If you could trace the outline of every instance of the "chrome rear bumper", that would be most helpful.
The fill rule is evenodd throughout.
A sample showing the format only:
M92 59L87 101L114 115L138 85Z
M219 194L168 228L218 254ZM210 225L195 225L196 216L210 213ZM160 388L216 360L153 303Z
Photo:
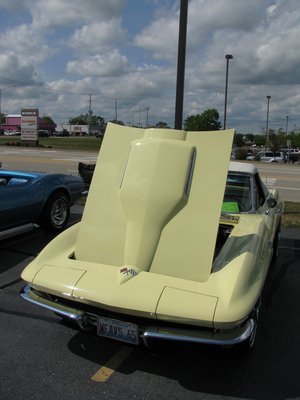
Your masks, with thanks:
M155 340L166 340L215 345L224 346L230 346L241 343L250 338L256 327L256 323L254 318L249 318L242 326L235 329L218 331L213 332L199 328L181 328L166 326L155 326L147 325L140 331L140 336L146 346L150 346L150 341ZM97 315L75 308L70 307L59 303L41 296L34 292L28 284L21 291L21 297L26 300L32 303L45 308L57 314L75 321L81 329L85 329L90 325L97 325ZM126 319L126 315L124 315L124 320Z

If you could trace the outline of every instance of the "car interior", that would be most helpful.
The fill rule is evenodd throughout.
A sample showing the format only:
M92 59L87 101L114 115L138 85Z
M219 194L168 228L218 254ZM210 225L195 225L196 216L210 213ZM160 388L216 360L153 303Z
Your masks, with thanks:
M228 174L225 191L222 208L222 212L236 213L243 212L250 212L252 208L251 193L251 184L250 177L245 175L245 176L242 175Z

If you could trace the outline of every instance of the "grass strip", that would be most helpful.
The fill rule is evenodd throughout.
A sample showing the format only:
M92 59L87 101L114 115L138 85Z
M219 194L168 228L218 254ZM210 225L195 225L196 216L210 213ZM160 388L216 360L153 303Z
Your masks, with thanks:
M39 147L45 148L49 148L67 150L75 150L98 151L101 145L102 139L94 137L83 136L85 137L59 137L39 138ZM9 146L13 147L16 146L21 146L21 138L17 136L13 137L5 136L0 136L0 145Z
M284 212L282 216L282 227L287 228L300 228L300 203L294 202L285 201L284 204Z

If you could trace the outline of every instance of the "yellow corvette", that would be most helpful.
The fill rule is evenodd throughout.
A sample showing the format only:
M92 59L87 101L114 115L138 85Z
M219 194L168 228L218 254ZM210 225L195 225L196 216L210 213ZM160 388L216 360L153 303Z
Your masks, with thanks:
M77 322L81 328L95 327L98 335L134 344L147 343L154 339L176 340L228 346L244 342L251 347L254 341L261 293L272 257L276 253L282 205L275 190L269 191L262 182L255 167L249 164L229 162L234 131L188 132L169 129L140 129L109 124L102 144L81 222L60 234L23 270L22 277L27 283L22 292L22 297L27 300Z

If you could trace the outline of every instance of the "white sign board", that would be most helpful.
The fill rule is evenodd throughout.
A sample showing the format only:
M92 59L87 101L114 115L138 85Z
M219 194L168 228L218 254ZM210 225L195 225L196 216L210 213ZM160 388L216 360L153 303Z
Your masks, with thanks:
M38 109L22 109L21 114L21 140L26 141L37 141L38 139L38 130L39 126L38 125L39 119L38 115L39 115Z

